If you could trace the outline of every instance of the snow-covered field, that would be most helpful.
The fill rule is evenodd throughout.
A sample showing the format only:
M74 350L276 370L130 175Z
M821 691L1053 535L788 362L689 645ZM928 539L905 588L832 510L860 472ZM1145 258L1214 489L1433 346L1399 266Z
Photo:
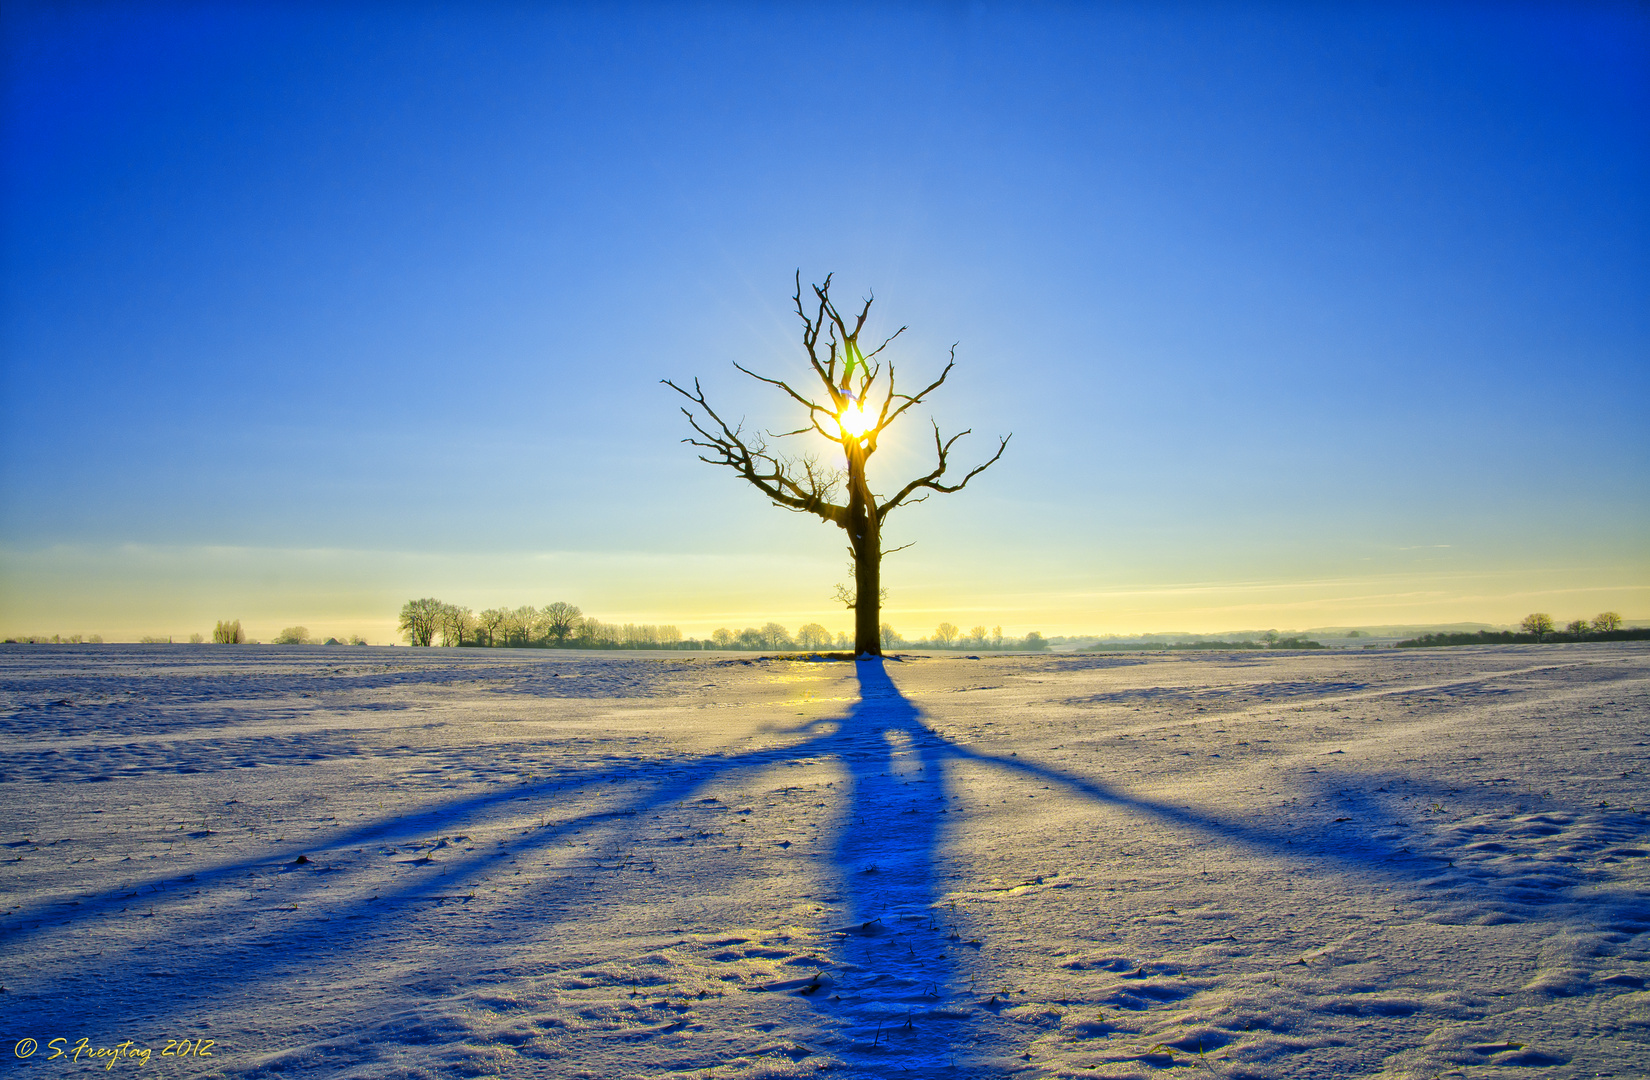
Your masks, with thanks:
M723 654L616 654L343 647L6 647L0 651L0 973L5 1069L37 1078L95 1072L171 1076L817 1076L1625 1077L1650 1075L1650 784L1650 647L1628 644L1302 654L918 657L884 664L756 662Z

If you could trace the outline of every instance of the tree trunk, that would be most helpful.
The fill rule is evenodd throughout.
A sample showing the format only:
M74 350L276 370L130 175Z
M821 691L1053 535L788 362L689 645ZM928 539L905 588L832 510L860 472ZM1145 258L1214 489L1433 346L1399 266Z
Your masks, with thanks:
M874 534L869 539L870 550L863 554L856 552L855 565L857 592L855 614L855 655L882 655L880 631L880 555L878 539Z
M880 634L880 523L877 519L875 501L869 490L865 475L865 455L857 445L848 450L848 483L847 530L855 565L855 655L882 655Z

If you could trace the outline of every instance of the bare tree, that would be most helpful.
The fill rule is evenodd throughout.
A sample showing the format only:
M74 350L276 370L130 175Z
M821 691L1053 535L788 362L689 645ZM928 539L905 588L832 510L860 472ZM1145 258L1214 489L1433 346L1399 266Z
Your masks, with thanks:
M400 614L397 628L408 637L409 643L416 646L430 647L440 614L445 605L434 597L407 601Z
M470 609L458 605L444 604L438 618L444 645L462 647L467 633L472 633L476 626L475 617Z
M602 622L592 617L587 617L580 620L576 631L576 635L581 644L587 647L602 648L616 647L622 640L622 627Z
M948 622L941 622L937 627L934 634L934 639L940 647L949 648L957 641L960 631L958 627Z
M1521 621L1520 629L1535 636L1539 639L1554 630L1554 621L1548 613L1533 613L1528 615Z
M310 643L310 635L308 629L303 626L293 626L282 629L273 640L273 644L296 644L300 645Z
M213 634L213 642L219 644L241 644L246 642L246 636L238 619L231 621L220 621L216 623Z
M718 628L712 635L712 640L719 649L729 649L735 643L735 636L731 631L726 628Z
M884 622L880 624L880 639L883 649L891 649L905 644L904 640L898 633L891 624Z
M829 648L833 640L831 633L821 624L816 622L804 624L797 632L796 639L798 645L804 649L814 649Z
M783 625L770 621L758 631L761 649L787 649L794 646L794 642L788 631Z
M481 611L476 620L478 632L485 635L487 647L494 646L494 639L506 619L506 613L503 609L493 608Z
M650 624L624 624L622 628L622 641L624 645L633 648L656 648L660 643L660 627Z
M559 645L565 644L566 640L576 629L582 614L580 608L565 602L557 601L545 606L540 613L548 634Z
M1619 613L1611 611L1601 613L1592 620L1591 629L1596 632L1611 632L1621 629L1623 619Z
M903 331L903 327L867 353L858 342L874 300L868 298L851 322L836 309L829 295L831 276L812 288L815 311L808 313L798 272L793 302L802 324L802 342L818 386L811 397L782 380L760 375L735 362L737 370L781 391L805 412L806 422L794 430L777 433L745 430L742 421L731 426L709 405L697 378L691 392L670 380L662 380L692 403L682 409L697 436L683 440L701 450L701 461L730 468L779 507L810 514L846 530L854 568L854 589L841 597L855 609L855 652L880 656L879 616L883 595L880 578L883 525L895 508L920 502L935 492L954 493L1001 458L1010 437L1002 437L995 454L951 484L944 481L953 447L969 430L945 438L933 423L935 463L931 470L901 485L892 495L882 499L871 490L866 471L882 433L911 408L921 404L944 383L955 363L955 345L941 375L914 394L898 392L893 362L881 363L875 359ZM812 454L786 455L771 448L769 440L813 432L841 449L843 468L825 465Z
M533 637L538 619L537 609L530 605L527 605L505 611L501 626L507 645L517 647L524 647L530 644Z

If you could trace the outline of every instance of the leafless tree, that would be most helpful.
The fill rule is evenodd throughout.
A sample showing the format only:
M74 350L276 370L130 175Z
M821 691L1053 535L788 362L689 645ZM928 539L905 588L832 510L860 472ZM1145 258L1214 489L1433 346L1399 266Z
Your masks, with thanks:
M941 622L937 627L934 634L934 640L941 647L950 647L957 641L960 631L957 626L948 622Z
M829 648L833 640L832 634L821 624L815 622L805 624L798 629L796 637L797 644L804 649L814 649Z
M880 630L882 533L888 515L896 508L921 502L935 492L954 493L1001 458L1010 437L1002 437L995 454L953 483L945 483L951 451L968 430L945 438L933 423L935 463L931 470L910 480L885 499L872 492L866 470L882 433L912 407L923 404L946 380L955 363L955 345L941 374L913 395L898 391L893 363L876 360L904 327L867 352L858 343L874 300L866 299L857 317L844 317L830 298L831 276L812 288L813 296L805 307L799 272L793 301L802 325L802 342L818 386L809 396L782 379L766 377L735 363L740 372L778 389L804 411L806 422L794 430L777 433L745 430L742 420L731 425L712 408L696 378L690 391L668 379L663 381L692 403L682 409L696 435L683 440L701 451L700 460L731 469L779 507L810 514L846 530L854 567L854 589L841 598L855 608L855 653L881 655ZM828 466L808 452L788 456L774 449L768 440L816 433L841 450L843 467Z
M1520 627L1524 632L1534 635L1539 639L1553 631L1555 625L1551 616L1546 613L1532 613L1524 618L1521 622Z
M539 618L538 610L529 604L505 611L501 626L507 645L524 647L531 643Z
M1610 611L1601 613L1592 620L1591 629L1596 632L1611 632L1621 629L1622 623L1622 616L1616 612Z
M238 619L231 621L220 621L216 623L213 634L213 642L220 644L240 644L246 642L246 636Z
M555 639L558 645L565 643L570 634L574 633L582 616L581 608L564 602L557 601L545 606L540 613L549 636Z
M473 639L477 621L471 610L460 605L444 604L438 618L439 625L445 645L462 647L468 633Z
M430 646L444 604L434 597L407 601L400 614L398 628L408 637L409 643L415 646Z
M478 632L485 635L487 647L493 646L495 637L506 619L506 613L503 609L494 608L481 611L476 620Z

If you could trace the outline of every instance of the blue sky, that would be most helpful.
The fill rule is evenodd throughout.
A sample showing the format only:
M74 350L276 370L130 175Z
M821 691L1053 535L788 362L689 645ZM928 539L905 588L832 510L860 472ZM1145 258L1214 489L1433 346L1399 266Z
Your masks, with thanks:
M699 377L728 409L782 430L792 418L728 363L784 374L800 363L790 278L832 272L844 299L875 293L881 326L909 325L896 359L912 376L937 370L954 341L960 363L933 410L944 428L1015 434L1009 456L967 489L892 520L889 620L914 637L941 619L1055 633L1515 620L1525 613L1650 615L1650 18L1636 5L1013 5L23 4L6 7L0 354L0 632L188 633L237 616L263 637L290 623L384 640L402 599L431 594L477 607L567 599L611 621L674 622L690 633L763 621L849 623L829 597L847 562L839 533L780 511L690 455L664 377ZM921 464L922 425L884 446L886 487Z

